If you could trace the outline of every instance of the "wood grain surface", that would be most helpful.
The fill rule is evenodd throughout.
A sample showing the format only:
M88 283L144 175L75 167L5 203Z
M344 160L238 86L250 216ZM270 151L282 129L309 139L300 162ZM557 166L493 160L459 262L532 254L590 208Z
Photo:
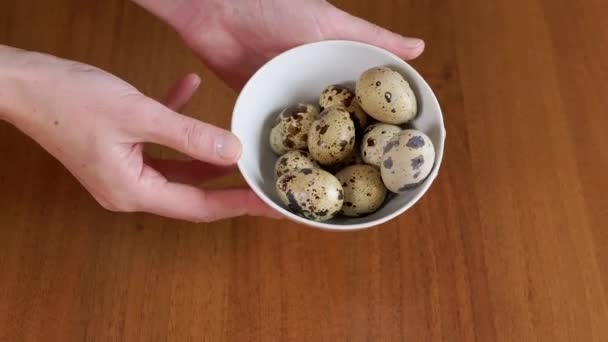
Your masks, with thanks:
M0 122L0 341L324 341L608 341L608 31L605 0L342 0L334 4L398 32L425 38L428 51L413 64L435 89L444 110L448 134L446 157L440 176L427 195L415 207L396 220L375 229L350 233L324 233L290 223L254 218L241 218L212 224L196 225L145 215L112 214L103 210L61 165L13 127ZM168 27L128 1L30 0L16 1L0 0L0 43L45 52L95 65L123 77L151 96L160 97L178 76L190 70L202 73L205 85L186 111L189 115L227 128L236 95L203 66ZM236 174L215 185L243 183Z

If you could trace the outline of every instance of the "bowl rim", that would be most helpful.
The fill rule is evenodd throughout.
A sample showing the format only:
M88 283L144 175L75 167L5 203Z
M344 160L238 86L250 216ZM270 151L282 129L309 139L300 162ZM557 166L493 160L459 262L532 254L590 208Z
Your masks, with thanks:
M436 162L431 172L422 186L422 189L409 201L397 210L381 218L367 222L341 225L324 222L313 221L299 216L289 211L276 203L263 191L259 188L245 170L242 157L237 163L239 171L248 185L260 199L273 209L292 221L311 227L331 231L353 231L365 229L381 225L399 216L416 204L428 191L430 187L434 182L438 175L443 159L446 137L446 132L442 109L434 92L420 73L408 63L393 53L382 48L372 45L360 42L347 40L325 40L301 45L285 51L272 58L256 71L246 83L239 93L233 109L231 121L231 131L234 132L235 128L236 111L242 101L243 95L247 90L255 84L257 79L261 73L265 72L273 63L280 59L289 58L289 56L302 50L324 45L358 45L359 47L371 50L389 57L410 73L417 75L422 82L422 86L428 87L432 96L432 105L438 108L441 127L441 139L443 143L440 149L436 149Z

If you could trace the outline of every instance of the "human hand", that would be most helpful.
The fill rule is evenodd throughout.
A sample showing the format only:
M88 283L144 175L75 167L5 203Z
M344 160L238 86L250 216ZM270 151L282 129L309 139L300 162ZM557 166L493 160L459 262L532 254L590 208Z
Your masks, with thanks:
M424 51L424 43L421 39L403 37L347 13L322 0L305 0L301 1L285 0L236 0L232 1L216 0L133 0L171 24L182 36L188 45L217 73L235 89L239 89L252 74L268 60L286 50L301 44L330 39L342 39L359 41L382 47L407 60L415 58Z
M229 132L175 112L187 102L200 84L198 76L191 74L179 81L170 92L165 106L147 97L125 82L97 68L48 56L0 46L0 75L13 81L8 86L15 91L9 96L0 96L0 100L10 98L10 103L0 103L5 118L31 137L61 162L83 185L103 207L113 211L126 212L147 212L173 218L197 222L207 222L242 215L278 217L248 189L203 190L194 185L230 172L241 154L241 145L237 138ZM143 150L145 141L166 146L192 157L194 161L161 160L147 157Z

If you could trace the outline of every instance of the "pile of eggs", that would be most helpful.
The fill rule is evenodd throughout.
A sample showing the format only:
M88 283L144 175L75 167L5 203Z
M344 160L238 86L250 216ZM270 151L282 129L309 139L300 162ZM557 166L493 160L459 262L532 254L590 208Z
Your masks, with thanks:
M313 104L298 104L281 111L270 133L270 146L279 157L275 163L276 189L279 198L290 211L305 218L316 221L326 221L339 214L350 217L360 217L377 211L385 201L388 191L400 193L414 188L425 180L432 170L435 159L434 145L426 134L417 130L403 127L417 116L417 100L409 84L400 73L386 67L378 67L365 71L357 81L355 91L339 85L332 85L323 90L319 100L321 112Z

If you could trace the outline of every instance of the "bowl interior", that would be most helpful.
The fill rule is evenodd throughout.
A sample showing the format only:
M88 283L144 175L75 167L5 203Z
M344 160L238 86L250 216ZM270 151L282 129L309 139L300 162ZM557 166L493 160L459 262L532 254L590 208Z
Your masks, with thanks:
M365 44L347 41L325 41L301 46L283 53L262 67L250 80L243 89L235 106L232 121L232 130L243 142L243 153L238 165L241 172L249 185L261 199L290 219L314 227L337 230L361 229L377 225L387 221L402 213L414 204L428 189L437 174L443 155L445 132L441 111L435 96L429 86L413 68L396 56L382 49ZM357 218L338 217L323 223L310 221L289 212L279 200L275 192L274 164L278 157L272 151L269 145L269 133L276 116L281 110L290 105L301 102L318 105L318 98L324 88L332 84L341 84L354 88L355 81L365 70L378 66L388 66L401 73L408 80L416 95L418 102L418 116L410 125L424 132L431 138L436 150L435 168L425 182L415 189L397 195L392 194L378 211L368 216Z

